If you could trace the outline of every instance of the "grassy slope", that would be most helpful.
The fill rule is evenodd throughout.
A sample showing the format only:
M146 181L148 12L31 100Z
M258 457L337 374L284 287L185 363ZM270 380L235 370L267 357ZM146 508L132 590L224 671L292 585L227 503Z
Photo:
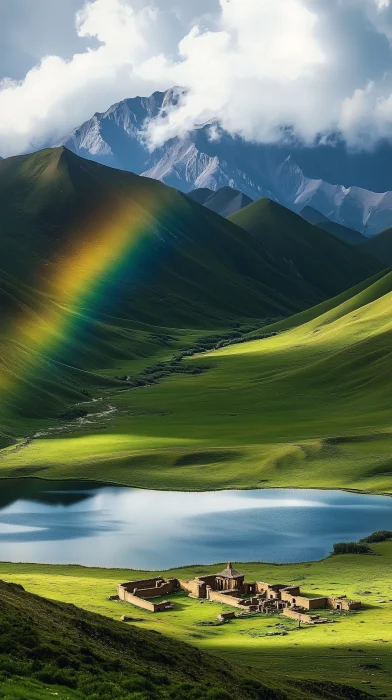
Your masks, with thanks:
M106 391L107 382L99 377L128 371L128 363L162 356L169 346L172 352L187 344L194 333L226 328L243 319L262 319L267 315L287 315L306 308L371 273L375 266L364 258L345 259L345 278L332 275L308 284L292 269L274 260L262 241L161 183L86 161L63 149L48 149L34 154L7 159L0 163L0 285L1 371L10 386L2 390L0 401L2 432L14 436L34 433L37 426L33 419L59 415L67 405L82 401L86 392ZM64 298L54 282L60 278L79 246L95 251L96 236L104 225L116 235L115 223L125 207L140 213L143 222L143 246L137 257L125 255L121 269L106 273L104 285L94 285L94 293L85 298ZM55 353L50 354L46 346L35 348L31 346L31 334L46 333L47 318L58 330ZM332 244L329 251L331 267L342 260ZM35 368L33 375L25 370L27 365ZM156 336L171 336L166 343ZM130 241L135 232L130 224ZM85 273L88 280L89 268L87 263Z
M289 631L287 636L268 638L265 633L275 630L280 618L260 617L235 621L223 627L212 628L196 626L198 621L212 621L224 606L212 603L201 603L183 596L175 596L176 609L171 612L152 615L133 608L127 604L110 602L106 599L115 592L117 583L144 575L145 572L133 572L128 570L90 569L74 566L59 566L0 564L0 578L21 583L27 590L58 600L67 601L93 612L116 619L125 613L142 618L143 622L135 624L142 630L155 630L181 641L193 644L200 649L216 653L231 662L241 662L254 672L266 669L275 678L315 679L349 684L373 692L379 697L391 697L392 654L392 592L390 574L392 563L392 542L373 545L378 556L347 555L332 557L320 562L284 565L259 564L236 564L247 576L248 580L266 580L270 582L299 583L304 592L317 595L345 593L350 596L362 598L365 608L357 614L331 616L336 624L317 627L305 627L297 631L294 623L283 620ZM189 577L219 570L218 565L209 567L190 567L169 572L176 576Z
M289 697L305 700L307 694L295 688L286 695L284 682L268 677L265 685L258 678L265 676L258 670L250 673L238 665L232 666L209 654L139 627L121 624L69 605L54 603L26 592L19 587L0 581L0 695L4 698L41 698L53 695L70 700L86 698L108 700L182 700L185 696L192 700L230 700L233 696L239 700L255 700L263 698L270 700L284 700ZM327 693L326 697L343 697L339 694Z
M390 372L392 273L388 273L315 319L275 337L231 346L185 362L204 364L211 369L199 376L180 375L168 378L157 385L110 395L110 402L117 410L106 424L104 432L92 429L84 434L76 429L65 438L54 433L52 438L33 441L23 449L2 451L0 463L3 476L34 473L50 478L81 477L154 488L206 489L236 487L279 486L338 487L391 493L392 489L390 454L392 445L390 394Z
M279 231L279 251L272 237L266 242L261 235L240 228L160 183L86 161L61 148L13 158L0 162L0 225L1 377L0 414L4 445L17 436L32 436L45 418L57 418L71 404L84 402L87 396L99 396L116 386L115 376L136 372L137 363L156 361L186 345L195 334L227 328L247 319L260 321L268 315L287 316L314 304L377 271L377 265L320 231L320 247L310 246L305 222L280 207L271 212L274 235ZM79 296L72 293L72 279L81 265L87 281L95 258L83 253L80 265L76 265L75 251L95 251L98 237L106 228L112 237L119 235L115 225L124 209L141 214L143 246L137 251L120 257L121 265L106 272ZM301 269L308 264L314 271L306 280ZM130 241L135 234L132 216L129 225ZM47 340L41 345L31 340L42 335ZM62 278L68 293L55 285ZM55 350L49 349L54 338ZM298 229L298 219L305 229Z

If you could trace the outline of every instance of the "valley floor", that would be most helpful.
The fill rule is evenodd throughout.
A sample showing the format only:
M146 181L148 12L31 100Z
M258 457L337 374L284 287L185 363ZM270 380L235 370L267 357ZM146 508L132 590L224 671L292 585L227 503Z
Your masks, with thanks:
M139 610L125 603L109 601L108 597L116 593L116 585L123 581L142 577L146 572L106 569L91 569L75 566L28 565L0 563L0 579L22 584L26 590L49 598L74 604L82 608L118 620L124 613L144 620L133 624L145 629L155 630L181 641L185 641L232 661L239 661L252 668L269 671L271 676L305 679L330 680L355 686L379 697L392 698L392 583L391 579L392 555L392 541L372 546L377 555L354 555L332 556L323 561L289 565L253 564L236 564L249 580L261 580L272 582L298 583L306 594L345 594L362 600L365 608L357 613L332 615L333 624L295 629L296 623L277 617L259 617L235 621L220 627L199 626L197 622L214 620L223 607L219 604L192 600L183 595L174 595L175 609L169 612L153 614ZM218 566L194 566L168 572L180 577L189 577L219 570ZM283 623L288 630L288 635L267 637L268 632L279 630L275 625Z

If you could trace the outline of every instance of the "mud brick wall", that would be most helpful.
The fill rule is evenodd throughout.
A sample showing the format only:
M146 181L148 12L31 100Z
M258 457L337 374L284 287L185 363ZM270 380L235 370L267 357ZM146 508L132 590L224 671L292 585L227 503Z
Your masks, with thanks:
M125 592L124 600L129 603L137 607L147 610L151 612L156 612L156 604L129 593Z
M229 595L224 595L226 594L216 591L211 590L213 589L207 589L207 596L209 600L237 607L243 608L240 598Z
M283 615L289 618L308 624L313 622L312 620L312 616L305 613L300 613L295 611L288 608L284 608Z
M311 610L326 608L328 604L328 597L312 598L308 598L300 596L294 596L296 602L295 604L306 609Z
M185 581L180 579L179 584L181 589L187 591L191 596L195 597L199 597L199 589L200 585L196 579L192 580L189 580Z
M176 588L171 581L170 581L161 585L149 588L141 588L137 589L137 595L143 598L149 598L160 597L172 593Z

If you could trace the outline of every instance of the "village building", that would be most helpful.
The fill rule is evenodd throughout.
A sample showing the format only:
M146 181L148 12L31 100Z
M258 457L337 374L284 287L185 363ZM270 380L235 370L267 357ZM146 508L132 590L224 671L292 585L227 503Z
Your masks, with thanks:
M123 583L118 585L118 599L128 602L137 607L142 608L151 612L158 612L173 608L173 604L168 600L157 602L152 599L156 598L160 598L179 590L178 579L165 579L161 577L151 578L152 579L139 580Z
M118 586L118 598L151 612L159 612L173 607L169 600L157 601L157 599L182 590L188 592L189 596L198 599L203 599L231 606L240 610L238 614L253 613L271 614L278 611L291 618L309 624L318 624L327 620L311 612L316 610L331 609L343 611L359 610L362 602L349 599L344 595L336 597L309 597L302 594L299 586L283 584L271 584L263 582L245 582L245 576L233 567L232 563L228 562L227 566L220 572L187 580L171 578L167 579L160 577L123 583Z

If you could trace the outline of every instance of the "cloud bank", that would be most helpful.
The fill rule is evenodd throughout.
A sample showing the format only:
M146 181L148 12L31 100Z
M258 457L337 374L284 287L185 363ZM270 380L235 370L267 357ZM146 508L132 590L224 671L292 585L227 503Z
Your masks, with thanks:
M114 101L178 85L188 90L177 107L148 125L145 137L152 148L177 135L182 135L198 124L218 119L223 129L251 140L270 142L281 139L288 130L307 143L339 132L351 147L369 148L379 139L392 136L392 7L389 0L202 0L190 0L90 0L75 13L71 55L46 55L19 80L6 77L0 80L0 154L6 156L52 144L98 111L106 110ZM7 33L20 31L14 18Z

